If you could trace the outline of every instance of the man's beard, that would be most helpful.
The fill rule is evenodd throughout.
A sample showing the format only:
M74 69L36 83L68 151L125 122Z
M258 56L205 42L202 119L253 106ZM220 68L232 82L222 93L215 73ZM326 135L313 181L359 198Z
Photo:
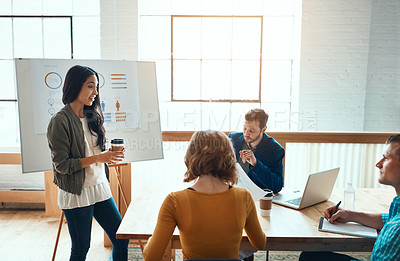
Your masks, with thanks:
M249 142L246 142L249 146L250 144L255 142L255 141L259 139L262 134L262 131L260 131L260 134L255 138Z

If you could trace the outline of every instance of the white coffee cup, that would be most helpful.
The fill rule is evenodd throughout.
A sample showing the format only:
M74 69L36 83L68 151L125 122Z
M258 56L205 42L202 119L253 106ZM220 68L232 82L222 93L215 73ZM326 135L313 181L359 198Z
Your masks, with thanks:
M111 150L114 151L122 151L124 148L124 140L122 139L112 139L111 142Z

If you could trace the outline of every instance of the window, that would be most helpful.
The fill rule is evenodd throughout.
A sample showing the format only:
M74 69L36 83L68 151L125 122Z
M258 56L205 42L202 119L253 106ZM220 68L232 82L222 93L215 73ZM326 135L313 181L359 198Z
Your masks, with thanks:
M11 147L19 147L19 130L16 86L14 58L41 58L68 59L73 58L100 59L100 4L98 0L83 1L75 0L68 1L56 0L11 0L2 2L2 7L0 11L0 31L2 35L0 39L0 80L0 117L2 121L8 123L0 125L0 147L4 148Z
M171 93L172 101L233 102L261 102L261 69L262 47L262 16L173 16L171 22L172 39L171 43ZM241 91L246 87L246 92ZM191 92L187 91L190 86Z
M19 143L19 134L16 85L15 80L15 71L14 58L72 58L72 17L62 16L57 17L43 16L0 16L0 27L5 36L0 39L0 76L2 80L0 83L0 114L2 121L8 122L0 127L0 144L5 147L16 147Z
M139 60L156 61L157 80L162 130L195 130L208 128L226 130L241 130L245 111L259 106L270 113L269 130L291 130L291 119L297 106L300 43L301 9L301 1L291 0L257 0L245 1L227 0L219 1L197 0L142 0L138 2L139 12Z

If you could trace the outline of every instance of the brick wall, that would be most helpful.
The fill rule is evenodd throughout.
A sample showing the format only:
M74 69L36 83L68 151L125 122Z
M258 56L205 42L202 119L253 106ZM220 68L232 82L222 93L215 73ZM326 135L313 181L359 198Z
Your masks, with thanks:
M101 55L102 59L137 60L138 54L138 0L100 0L101 16Z
M366 89L366 80L368 65L369 40L371 13L371 0L345 1L327 1L303 0L302 30L300 72L299 108L301 121L306 121L307 115L315 115L316 122L312 130L339 130L354 131L363 129L364 116L364 105Z
M400 76L400 1L396 0L388 1L380 1L374 0L372 6L369 57L366 92L364 130L370 131L375 130L396 131L400 131L400 86L399 82Z
M396 0L355 0L327 1L303 0L302 38L301 55L299 102L300 120L306 120L307 115L315 115L316 123L313 130L362 131L400 131L399 71L400 44L399 39L400 18L398 14L400 10L400 2Z

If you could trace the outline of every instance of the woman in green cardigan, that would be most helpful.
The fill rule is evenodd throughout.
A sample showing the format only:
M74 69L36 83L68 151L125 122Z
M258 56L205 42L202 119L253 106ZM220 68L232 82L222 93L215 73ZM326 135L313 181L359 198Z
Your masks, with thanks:
M47 134L48 142L51 152L54 176L54 182L58 187L58 203L66 218L72 243L70 260L85 260L90 246L91 227L93 216L109 236L113 246L113 260L127 260L127 252L128 240L119 240L115 239L116 232L122 220L111 194L108 177L109 173L106 163L120 162L124 157L124 151L118 152L109 150L105 151L105 139L104 118L101 110L99 92L99 78L97 73L89 67L77 65L69 69L65 78L62 101L65 105L57 114L53 116L48 126Z

